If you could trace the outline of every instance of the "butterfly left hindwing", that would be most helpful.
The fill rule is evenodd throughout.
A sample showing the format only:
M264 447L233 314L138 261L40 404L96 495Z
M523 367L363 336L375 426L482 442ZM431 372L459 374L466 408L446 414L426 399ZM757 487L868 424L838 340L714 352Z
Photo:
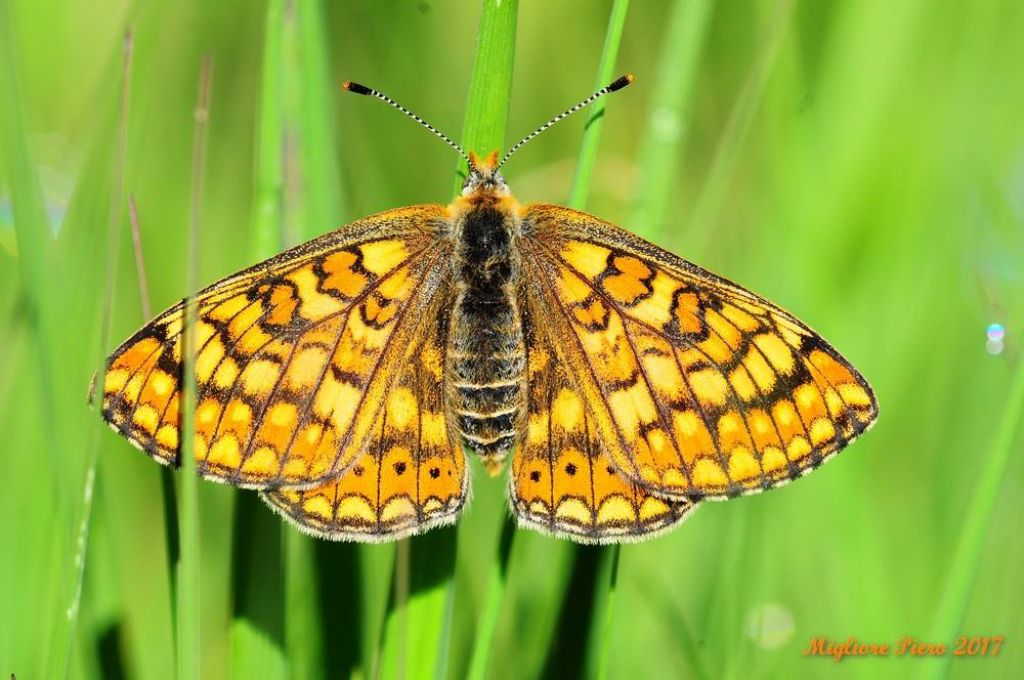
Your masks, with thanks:
M439 291L432 306L427 309L408 353L403 359L401 373L389 392L373 426L366 448L338 478L321 486L307 490L283 489L261 492L269 505L308 533L333 540L377 541L392 540L456 521L469 491L465 456L445 417L445 365L449 311L445 305L447 298L443 291Z
M546 306L543 314L563 327L558 340L574 351L562 353L616 468L652 493L673 498L722 498L773 487L803 474L843 448L874 421L878 407L868 384L826 341L788 313L756 295L597 218L566 208L536 204L525 211L524 261L530 262L529 282Z

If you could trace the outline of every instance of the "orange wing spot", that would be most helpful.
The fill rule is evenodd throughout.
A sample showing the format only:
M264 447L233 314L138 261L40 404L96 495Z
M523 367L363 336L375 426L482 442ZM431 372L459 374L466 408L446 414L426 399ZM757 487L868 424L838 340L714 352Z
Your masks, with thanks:
M298 306L298 301L294 296L293 290L289 286L278 285L273 288L269 298L270 311L263 322L281 326L287 325L293 321L294 314ZM293 281L297 279L301 271L289 276ZM307 274L312 278L312 273L307 270Z
M347 298L353 298L357 296L365 289L369 282L368 278L363 274L354 271L353 266L358 259L354 253L347 251L340 251L326 257L323 261L322 267L327 276L322 282L322 288L335 291Z
M675 306L673 312L674 317L679 327L679 332L684 333L700 333L703 329L703 325L699 313L699 308L697 296L693 293L685 293L677 297Z
M819 418L827 418L828 414L824 403L817 387L812 384L803 384L794 390L794 395L796 403L804 423L810 423Z
M742 416L736 411L728 411L719 418L717 425L719 444L723 451L729 451L737 447L751 448L754 444L750 440Z
M573 312L579 322L585 326L596 325L603 325L608 314L608 310L604 303L596 297L587 307L574 307Z
M154 357L161 347L160 343L154 338L143 338L127 349L110 364L111 369L125 368L132 371L138 368L144 363L149 363L154 360Z
M820 350L813 350L809 357L811 362L824 376L827 381L838 388L843 384L857 384L857 381L847 367L841 364L828 354Z
M591 488L590 484L589 465L587 458L581 451L574 447L567 447L562 450L553 463L553 472L554 496L556 500L568 497L589 497ZM589 521L589 512L586 513L587 521Z
M705 457L714 455L716 448L713 440L701 417L691 410L676 411L673 415L673 423L678 441L685 461L688 465L692 465L693 461L699 457Z
M640 279L628 274L618 274L608 277L601 283L610 296L617 301L628 306L633 306L642 298L652 292Z
M772 409L773 414L780 434L784 443L788 443L795 437L803 434L803 427L795 408L791 402L787 400L782 400L775 404Z
M367 319L379 325L385 324L391 321L397 314L397 306L390 300L380 300L375 296L371 296L361 305Z
M747 420L754 442L755 448L759 451L764 451L770 446L776 446L780 444L779 438L775 431L774 425L767 413L760 409L754 409L747 413Z
M621 272L637 279L649 278L653 275L653 271L639 259L631 256L620 256L613 257L613 266Z

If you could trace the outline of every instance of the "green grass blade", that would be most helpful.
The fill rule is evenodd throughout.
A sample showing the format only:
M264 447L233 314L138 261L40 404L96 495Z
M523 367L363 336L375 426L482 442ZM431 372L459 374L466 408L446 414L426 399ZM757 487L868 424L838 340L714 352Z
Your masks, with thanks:
M929 640L946 641L952 646L956 636L965 633L961 628L974 587L979 563L982 557L984 541L992 519L996 503L1012 457L1016 440L1024 422L1024 362L1018 357L1012 383L1007 393L1004 407L981 476L977 483L963 522L960 536L952 554L946 583L935 617L935 622ZM955 657L950 653L943 656L928 659L921 673L923 677L944 678L948 676Z
M510 102L517 22L518 0L483 0L477 39L477 46L470 85L460 146L467 151L482 155L504 148ZM460 161L457 167L457 173L466 173L465 162ZM462 178L458 177L455 187L456 194L461 190Z
M584 131L569 199L569 207L583 209L586 205L591 180L597 156L607 101L606 97L592 104ZM608 84L616 74L615 70L630 0L615 0L612 7L595 85L595 90Z
M662 37L660 63L650 107L650 115L641 147L638 192L629 229L650 236L664 232L682 149L687 139L695 78L709 30L714 0L674 0L667 27Z
M409 669L434 669L438 677L447 676L447 657L454 598L454 574L456 547L456 530L446 527L412 539L409 598L405 608L408 630L403 633L385 633L384 672L388 674L388 664L404 672L397 660L403 658ZM483 153L501 148L505 141L514 59L518 0L483 0L475 55L462 138L462 148ZM408 650L399 649L402 639L408 640ZM456 171L465 173L465 165L461 160ZM394 610L389 617L389 629L393 629ZM461 178L457 178L455 192L461 190Z
M181 417L181 467L177 478L178 520L180 543L176 583L177 677L181 680L198 679L201 657L200 614L200 549L199 484L194 456L193 437L195 422L195 369L194 365L196 314L194 298L186 301L182 354L184 363ZM213 68L211 59L207 58L201 68L195 113L195 123L192 153L191 215L189 221L185 289L192 292L198 289L199 244L201 229Z
M753 67L730 114L711 165L691 217L687 232L691 240L688 251L691 257L702 252L715 232L714 227L735 171L743 144L749 134L756 110L761 101L768 78L776 62L783 40L789 30L796 0L778 0L773 7L770 25L759 53L755 58Z

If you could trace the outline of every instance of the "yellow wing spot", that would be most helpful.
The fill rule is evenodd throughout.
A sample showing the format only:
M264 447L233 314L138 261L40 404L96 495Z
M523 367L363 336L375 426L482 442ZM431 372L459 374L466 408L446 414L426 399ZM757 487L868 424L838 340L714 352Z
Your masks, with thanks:
M446 446L448 439L447 428L443 414L432 412L423 412L421 416L421 436L425 445L438 446Z
M597 524L610 524L622 522L630 522L635 521L636 517L633 505L620 495L615 495L610 497L602 503L597 514Z
M324 522L330 521L333 509L331 502L325 496L318 494L313 494L304 500L302 508L304 513L320 518Z
M835 435L835 429L833 423L824 417L814 420L810 428L810 433L812 441L815 446L819 446L832 439Z
M783 340L776 335L766 334L762 334L755 337L754 342L773 366L781 373L787 375L791 373L795 365L793 353Z
M580 427L582 416L582 404L577 396L571 391L563 388L553 402L550 416L552 423L569 432L575 431Z
M743 359L743 364L750 373L761 392L766 394L771 390L777 381L777 375L761 353L756 348L750 348Z
M567 498L558 504L555 514L557 518L574 522L583 525L588 525L592 520L591 512L583 502L575 498Z
M135 411L133 418L133 423L150 435L156 432L159 421L159 414L156 409L148 405L138 405Z
M722 315L731 322L741 331L748 333L758 330L760 328L760 324L757 319L733 304L722 304Z
M379 241L361 245L359 248L362 254L362 264L365 269L379 276L387 273L394 269L408 258L409 253L405 243L400 239Z
M338 518L356 522L375 523L377 518L373 510L368 501L361 497L353 495L349 495L344 498L338 503L337 514Z
M227 356L216 370L213 379L214 384L221 389L226 389L233 385L236 381L239 373L237 365L234 359Z
M607 258L611 251L609 249L592 244L575 241L569 241L561 251L560 256L588 279L594 280L603 272L606 266Z
M739 347L742 341L743 337L738 328L716 311L712 309L708 309L705 313L705 322L709 327L713 331L711 335L719 338L733 349Z
M168 375L161 371L154 371L150 378L150 383L153 390L157 396L164 397L168 396L175 387L175 381Z
M641 505L639 514L641 521L646 522L665 514L670 511L668 504L654 496L648 496Z
M787 454L790 460L795 462L809 454L813 450L805 437L798 435L791 440L787 447Z
M720 406L726 402L729 391L729 386L722 374L714 369L708 368L694 372L690 376L690 384L695 395L702 403Z
M749 450L743 447L738 447L730 453L729 462L729 476L734 480L742 482L760 476L760 469L757 462Z
M754 384L746 367L742 366L737 366L730 375L730 382L740 399L744 401L751 401L757 394L757 389Z
M859 406L871 406L871 401L870 396L863 388L855 384L842 384L837 387L842 400L849 404Z
M245 474L253 474L263 477L271 475L278 469L279 465L277 454L273 448L266 446L261 446L254 451L245 461L242 465L241 472Z
M108 371L104 377L104 392L109 393L120 391L125 385L129 378L130 372L124 369L114 369Z
M769 446L762 451L761 458L761 466L765 473L770 473L778 470L787 468L787 460L785 455L782 450L775 446Z
M399 496L388 501L381 510L380 519L383 522L391 522L402 519L409 518L414 518L416 515L416 509L408 498L403 496Z
M178 431L176 427L169 425L165 425L160 427L157 433L156 438L157 443L164 448L170 451L176 451L178 444Z
M241 461L241 454L239 444L237 438L230 434L225 434L218 438L210 449L207 457L207 461L218 466L232 469L236 469Z
M236 295L222 301L207 314L210 319L217 321L226 322L248 305L249 301L246 295Z
M279 402L272 407L269 412L269 422L273 425L280 428L290 428L294 426L297 418L297 410L294 404L287 402Z
M705 457L696 461L693 474L693 482L695 487L699 489L710 490L714 490L728 485L728 479L720 466L712 459Z
M220 339L216 338L211 340L200 352L195 362L196 379L200 384L204 384L208 382L224 356L225 352L224 346Z
M409 388L401 387L393 390L388 401L387 422L388 426L401 431L409 429L413 426L418 412L418 404L415 396Z

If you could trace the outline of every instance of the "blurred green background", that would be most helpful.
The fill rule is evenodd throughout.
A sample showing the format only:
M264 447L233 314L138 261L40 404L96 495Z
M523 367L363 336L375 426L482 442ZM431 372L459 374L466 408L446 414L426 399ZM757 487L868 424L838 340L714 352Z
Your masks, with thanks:
M1021 457L1024 373L1019 350L1024 317L1024 6L1015 0L942 3L885 0L712 2L618 3L610 28L624 28L614 73L633 71L638 82L608 102L585 207L788 307L833 342L874 383L882 409L877 426L828 466L784 489L703 508L672 534L620 550L586 548L505 527L504 481L488 479L474 460L474 498L458 527L396 546L313 542L285 526L249 492L200 483L198 560L182 582L175 505L181 482L108 431L85 405L88 380L106 353L144 322L145 297L157 312L184 296L190 260L202 285L285 247L380 209L451 199L455 158L439 141L378 103L340 93L342 79L358 80L382 89L459 139L482 9L480 2L269 0L265 2L0 0L0 674L36 677L194 677L195 667L175 660L197 654L200 677L568 677L1019 677L1023 669L1024 461ZM594 89L613 3L486 0L487 11L519 13L506 145ZM582 113L531 143L506 168L519 200L567 202L589 113ZM951 646L958 635L1006 637L996 658L808 658L801 654L813 637L891 644L906 636ZM206 55L214 64L200 243L188 249L197 81ZM128 218L129 197L136 203L148 295L141 293ZM199 588L198 620L177 619L182 586ZM130 69L125 69L124 34L132 28Z

